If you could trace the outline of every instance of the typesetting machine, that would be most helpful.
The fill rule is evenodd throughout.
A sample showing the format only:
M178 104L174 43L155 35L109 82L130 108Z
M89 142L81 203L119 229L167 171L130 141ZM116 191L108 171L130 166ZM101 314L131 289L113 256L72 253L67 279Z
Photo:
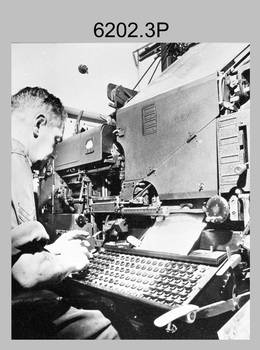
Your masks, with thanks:
M77 116L75 133L57 146L55 159L46 167L41 175L40 212L41 219L53 239L69 230L80 229L88 232L93 255L89 267L65 280L72 290L67 290L74 298L82 301L91 294L103 302L116 313L123 315L132 324L140 338L177 338L211 337L203 328L228 315L228 320L249 301L250 262L250 118L250 50L248 44L203 43L190 45L157 44L151 45L139 52L139 59L158 50L165 59L162 73L140 92L128 89L121 85L109 84L107 93L114 111L109 117L96 118L97 126L88 130L80 130L80 122L85 118L82 110Z

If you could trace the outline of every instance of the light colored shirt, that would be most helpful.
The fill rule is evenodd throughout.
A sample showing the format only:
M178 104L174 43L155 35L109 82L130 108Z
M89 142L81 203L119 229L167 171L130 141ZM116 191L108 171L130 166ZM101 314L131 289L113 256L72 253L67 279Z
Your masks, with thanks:
M42 225L36 221L36 211L33 187L33 175L31 169L31 163L25 152L22 144L18 140L12 139L11 160L11 227L12 249L12 256L18 253L29 243L40 243L40 245L44 245L49 237Z

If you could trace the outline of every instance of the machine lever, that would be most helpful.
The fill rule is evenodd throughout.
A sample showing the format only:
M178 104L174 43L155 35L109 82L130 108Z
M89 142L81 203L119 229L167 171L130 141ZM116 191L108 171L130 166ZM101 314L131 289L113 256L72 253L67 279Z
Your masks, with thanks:
M229 269L227 268L232 268L232 269L238 265L241 261L241 255L239 254L234 254L230 256L230 257L224 264L216 273L216 276L221 276Z
M159 317L154 321L155 326L160 327L166 326L171 328L173 321L179 318L183 319L186 323L193 323L197 317L199 319L204 318L208 318L216 316L229 311L233 311L238 308L239 310L250 298L250 292L246 292L230 299L224 301L220 301L201 307L196 306L191 304L181 306L171 310Z
M129 236L128 236L126 240L133 246L135 247L139 247L141 243L141 240L140 240L135 237L131 235Z
M185 305L172 309L156 319L155 318L154 325L160 328L167 325L168 324L177 319L185 317L186 322L191 323L195 321L196 316L196 312L199 308L199 307L195 305L189 304L190 305Z

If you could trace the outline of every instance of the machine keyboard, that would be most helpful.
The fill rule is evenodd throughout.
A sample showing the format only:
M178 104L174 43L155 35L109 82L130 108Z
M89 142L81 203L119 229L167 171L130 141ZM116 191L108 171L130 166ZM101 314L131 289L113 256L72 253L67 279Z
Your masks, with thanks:
M96 288L109 293L114 293L127 298L136 299L159 306L171 307L189 303L211 277L215 270L210 266L200 264L146 256L141 256L119 252L108 251L104 250L97 253L85 270L73 276L73 279L87 286Z

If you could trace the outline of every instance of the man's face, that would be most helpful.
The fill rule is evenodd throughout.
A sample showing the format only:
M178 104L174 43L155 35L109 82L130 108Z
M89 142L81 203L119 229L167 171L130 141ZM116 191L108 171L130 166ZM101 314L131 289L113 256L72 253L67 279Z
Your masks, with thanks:
M51 126L50 127L48 123L45 125L41 125L39 129L39 133L37 138L35 138L31 148L30 151L29 157L31 161L33 164L37 162L46 160L48 158L52 155L54 150L54 146L62 141L64 127L57 127Z

